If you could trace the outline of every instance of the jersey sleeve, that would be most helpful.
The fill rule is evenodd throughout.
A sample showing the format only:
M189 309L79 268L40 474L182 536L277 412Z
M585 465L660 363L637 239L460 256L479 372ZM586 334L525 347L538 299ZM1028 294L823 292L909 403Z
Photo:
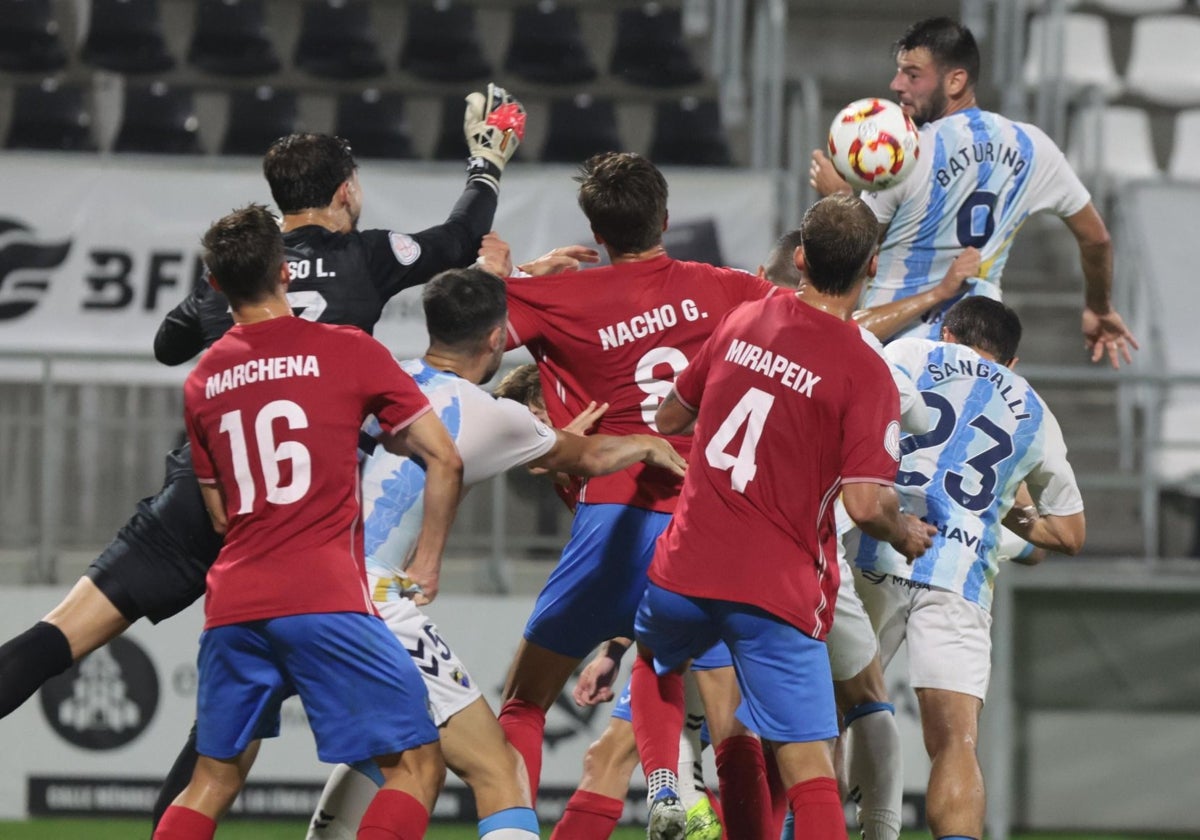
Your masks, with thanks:
M405 372L383 345L365 333L355 332L353 338L359 345L355 363L366 400L363 413L374 415L382 432L392 434L408 426L423 414L431 410L430 403L409 374Z
M704 388L711 366L714 349L723 339L722 323L706 340L689 364L677 377L673 386L673 391L682 404L693 412L698 412Z
M778 291L779 287L762 278L748 272L737 269L724 269L718 275L721 283L730 302L734 304L756 300L768 297Z
M1025 480L1040 513L1047 515L1070 515L1083 511L1084 505L1072 468L1067 459L1067 450L1058 421L1047 407L1042 418L1042 449L1041 456Z
M899 402L902 431L907 434L920 434L929 430L930 426L928 409L916 385L916 377L910 374L910 370L903 369L891 361L885 353L884 347L877 337L868 330L860 326L860 333L865 343L887 362L899 394Z
M557 437L555 431L538 420L524 405L508 399L496 399L475 386L463 387L463 403L464 421L469 420L472 430L468 433L460 433L457 441L464 466L464 484L473 484L540 458L554 447Z
M842 456L842 483L864 482L889 483L894 481L899 463L899 397L887 363L864 345L858 355L861 360L855 364L854 390L848 395L843 415Z
M205 345L205 338L201 323L199 301L202 290L198 286L180 303L165 316L156 333L153 344L155 357L160 363L170 366L182 364L190 360L203 350Z
M538 339L541 333L541 321L536 296L537 285L544 285L547 281L509 278L506 282L508 315L506 349L511 349L522 346L526 346Z
M1039 196L1038 209L1045 208L1064 219L1084 209L1091 200L1090 194L1070 165L1063 153L1050 137L1037 127L1029 124L1021 124L1021 128L1028 133L1033 144L1037 168L1035 174L1036 182L1031 186L1035 195Z
M469 183L444 222L414 234L385 230L370 230L362 232L372 281L384 302L406 288L422 284L444 270L469 266L475 261L482 237L491 229L497 205L497 195L492 188L482 183Z

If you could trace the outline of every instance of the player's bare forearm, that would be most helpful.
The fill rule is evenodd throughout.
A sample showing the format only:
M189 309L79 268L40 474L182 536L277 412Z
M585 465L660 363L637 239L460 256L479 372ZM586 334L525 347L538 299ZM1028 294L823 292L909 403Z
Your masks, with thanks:
M1062 516L1054 515L1040 515L1035 507L1014 505L1005 517L1004 525L1018 535L1039 548L1075 556L1081 551L1086 537L1086 521L1084 512Z
M920 294L857 311L852 315L855 321L882 341L886 341L919 318L926 312L943 301L936 293L935 289Z
M228 525L223 491L218 484L200 484L202 496L215 532L221 535L226 535Z
M935 527L908 514L901 513L898 496L892 487L870 482L854 482L843 486L842 497L847 513L863 532L873 538L890 544L911 561L920 556L931 545Z
M698 413L683 403L672 388L666 398L656 411L655 420L655 426L660 433L668 435L691 434Z
M442 557L462 493L462 464L456 453L453 459L440 458L432 461L426 460L426 481L424 493L424 510L421 529L411 562L406 570L410 578L422 587L424 597L418 596L415 601L420 605L431 602L437 595Z
M1103 315L1110 311L1113 270L1113 250L1110 240L1100 243L1080 244L1080 261L1085 280L1085 307L1099 315Z
M534 462L535 466L560 470L584 477L604 475L619 471L640 462L663 468L682 476L687 465L666 440L649 435L595 435L584 437L558 432L558 440L555 447L546 455Z

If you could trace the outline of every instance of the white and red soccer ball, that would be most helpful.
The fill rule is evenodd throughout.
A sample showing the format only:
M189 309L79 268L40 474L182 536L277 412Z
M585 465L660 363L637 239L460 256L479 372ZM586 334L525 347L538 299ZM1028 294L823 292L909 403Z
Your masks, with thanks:
M867 98L854 101L840 111L831 124L828 139L828 154L836 170L853 188L871 191L883 190L899 184L914 168L919 155L919 131L898 104L885 99Z

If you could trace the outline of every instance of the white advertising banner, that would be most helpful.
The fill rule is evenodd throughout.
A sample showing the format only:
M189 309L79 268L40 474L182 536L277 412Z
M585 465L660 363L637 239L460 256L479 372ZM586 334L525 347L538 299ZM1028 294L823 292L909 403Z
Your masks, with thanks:
M184 742L194 719L196 682L195 659L203 617L200 604L157 626L141 620L118 641L95 653L50 683L0 724L0 819L20 819L29 814L81 814L138 815L150 812L159 785ZM443 636L467 666L495 710L506 672L532 605L532 597L447 595L426 609ZM294 697L285 704L280 737L265 742L235 814L307 817L330 767L320 764L301 704ZM612 705L580 709L569 699L570 686L548 716L539 811L547 825L556 821L579 779L585 750L606 728ZM924 761L915 702L904 681L904 661L896 661L889 685L895 699L905 750L907 789L918 794L906 803L905 824L918 825L923 817L920 803L928 766ZM15 636L45 614L63 596L62 588L0 588L0 641ZM471 818L473 803L453 775L434 815L446 819ZM625 816L635 820L645 816L635 793ZM709 750L707 778L715 790L716 778ZM643 788L640 774L635 776L635 789Z
M180 161L157 158L7 154L0 158L0 341L0 351L16 352L149 354L160 319L185 296L201 273L199 239L211 222L232 209L253 201L273 205L257 161L219 160ZM709 259L753 270L763 260L772 243L775 226L775 183L766 173L666 171L671 187L668 248L680 257ZM505 174L495 225L520 262L562 245L593 242L588 226L576 203L573 166L514 166ZM463 168L452 164L387 164L368 162L360 170L366 200L360 226L414 232L443 222L466 183ZM401 357L423 352L425 337L416 289L394 300L376 334Z

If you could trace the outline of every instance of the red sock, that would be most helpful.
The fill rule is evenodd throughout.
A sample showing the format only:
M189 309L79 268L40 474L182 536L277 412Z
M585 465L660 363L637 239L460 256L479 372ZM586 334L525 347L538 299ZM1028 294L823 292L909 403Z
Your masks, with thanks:
M727 828L731 837L769 837L772 820L764 757L761 742L753 736L743 735L728 738L717 747L715 758Z
M508 740L523 758L528 776L532 803L535 807L540 778L543 740L545 725L545 711L536 705L514 697L503 704L498 720Z
M767 783L770 796L773 829L771 837L779 837L782 832L782 826L789 810L789 805L786 788L784 786L773 750L764 750Z
M212 840L215 834L216 824L214 820L195 810L171 804L166 810L153 835L153 840Z
M383 788L377 792L363 816L356 835L357 840L420 840L424 837L430 818L428 810L409 793L395 789Z
M664 769L677 773L679 758L679 739L683 727L685 706L682 674L673 673L662 676L656 674L650 661L638 656L633 667L631 679L631 701L632 721L642 765L648 780L655 771Z
M794 814L796 826L804 828L804 835L807 840L847 840L846 823L837 781L828 777L818 777L793 785L787 793Z
M625 802L592 791L577 790L571 797L567 804L562 818L556 826L551 836L551 840L608 840L622 814Z

